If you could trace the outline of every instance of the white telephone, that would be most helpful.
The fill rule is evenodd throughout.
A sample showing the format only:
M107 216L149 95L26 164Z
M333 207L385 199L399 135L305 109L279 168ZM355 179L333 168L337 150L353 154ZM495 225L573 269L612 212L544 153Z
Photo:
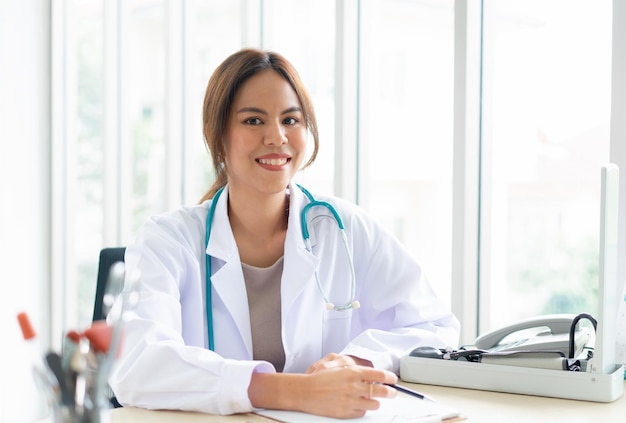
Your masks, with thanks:
M561 351L567 357L570 352L570 332L572 323L576 315L572 314L554 314L539 316L520 321L514 324L484 334L478 337L475 342L475 348L492 352L500 352L517 350L548 351ZM578 357L582 352L583 348L589 343L592 337L592 330L587 327L578 325L574 334L574 357Z

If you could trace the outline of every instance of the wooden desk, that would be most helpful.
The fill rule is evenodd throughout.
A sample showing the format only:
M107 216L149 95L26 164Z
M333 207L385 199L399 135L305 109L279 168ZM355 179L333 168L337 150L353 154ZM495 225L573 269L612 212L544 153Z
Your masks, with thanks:
M439 402L455 406L466 416L468 422L492 423L513 422L554 422L577 423L626 421L626 395L611 403L600 403L530 396L427 385L404 383L402 384L435 398ZM228 416L218 416L202 414L168 411L152 411L130 408L119 408L111 411L111 423L268 423L267 419L251 414Z

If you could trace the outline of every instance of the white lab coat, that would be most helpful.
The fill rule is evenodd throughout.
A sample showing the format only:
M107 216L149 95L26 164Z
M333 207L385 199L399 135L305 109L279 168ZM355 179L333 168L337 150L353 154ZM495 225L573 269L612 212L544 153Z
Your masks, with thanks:
M151 218L140 230L134 243L128 246L125 257L127 276L139 275L139 301L128 316L122 354L109 381L121 404L153 409L183 409L218 414L245 412L254 409L246 395L252 371L275 372L270 362L253 361L252 343L247 296L240 259L227 214L228 187L218 200L206 253L212 257L212 301L214 325L215 352L209 351L205 311L205 223L211 201ZM283 372L303 372L315 361L332 352L354 355L371 361L376 367L398 372L400 357L419 345L439 347L456 346L459 332L459 321L438 302L420 267L399 242L357 207L338 198L316 198L333 203L343 220L356 272L356 298L362 307L346 311L327 311L313 274L316 269L329 301L341 305L350 299L351 278L346 255L336 223L324 207L312 207L308 217L313 254L305 250L300 223L301 210L309 201L297 187L291 186L289 219L284 251L284 266L281 284L282 337L286 360Z

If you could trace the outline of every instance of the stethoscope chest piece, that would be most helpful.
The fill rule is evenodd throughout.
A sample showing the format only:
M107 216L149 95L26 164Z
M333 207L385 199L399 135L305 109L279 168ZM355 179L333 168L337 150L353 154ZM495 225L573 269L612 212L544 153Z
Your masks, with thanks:
M343 306L339 307L330 302L326 302L325 305L325 309L328 311L334 310L337 311L344 311L350 309L356 309L360 308L360 303L358 300L354 300L347 306Z

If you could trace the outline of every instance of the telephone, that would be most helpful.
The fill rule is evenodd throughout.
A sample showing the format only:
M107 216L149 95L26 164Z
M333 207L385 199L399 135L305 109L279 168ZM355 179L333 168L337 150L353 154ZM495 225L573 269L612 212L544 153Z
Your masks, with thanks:
M538 316L523 320L508 326L483 334L477 338L474 345L477 349L486 350L490 352L500 352L517 350L546 351L560 351L567 357L570 352L570 332L572 323L577 316L573 314L552 314ZM578 357L590 341L592 337L592 332L590 328L583 326L578 326L574 333L574 357Z

